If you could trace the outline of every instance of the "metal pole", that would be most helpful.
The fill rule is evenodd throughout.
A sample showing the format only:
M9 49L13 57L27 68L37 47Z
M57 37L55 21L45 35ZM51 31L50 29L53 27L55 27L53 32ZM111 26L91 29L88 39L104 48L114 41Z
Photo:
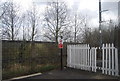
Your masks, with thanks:
M100 49L102 46L102 36L101 25L102 21L101 12L101 0L99 0L99 30L100 36L100 40L99 45L100 43Z
M63 68L62 57L62 48L60 49L61 51L61 71Z
M99 53L99 57L102 58L102 36L101 25L102 21L101 14L102 13L101 8L101 0L99 0L99 38L100 36L99 44L100 48Z
M63 57L63 51L62 53L63 49L64 48L60 48L61 52L61 70L63 70L63 64L62 59L63 61L62 55ZM63 38L61 35L61 40Z

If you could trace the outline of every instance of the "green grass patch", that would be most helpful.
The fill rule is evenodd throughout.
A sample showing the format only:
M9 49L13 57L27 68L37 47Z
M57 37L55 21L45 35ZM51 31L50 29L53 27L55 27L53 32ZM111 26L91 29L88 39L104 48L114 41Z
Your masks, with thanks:
M12 66L8 69L3 69L2 74L2 78L3 80L16 77L27 75L40 72L42 73L45 72L52 70L56 68L59 68L57 67L59 66L50 64L42 65L31 66L33 67L29 66L27 66L19 64L15 64L11 65Z
M44 72L52 70L58 67L54 65L46 65L44 66L43 66L39 68L40 70L40 72Z

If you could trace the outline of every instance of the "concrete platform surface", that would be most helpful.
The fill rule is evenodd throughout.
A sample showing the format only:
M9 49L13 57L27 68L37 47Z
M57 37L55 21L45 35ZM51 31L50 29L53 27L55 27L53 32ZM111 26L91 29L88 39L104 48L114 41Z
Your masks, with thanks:
M96 73L89 71L91 72L87 71L81 70L69 68L67 68L61 71L60 69L53 70L45 73L44 73L40 75L35 76L27 78L28 79L118 79L119 81L119 77L111 76L103 74L100 72L96 72Z

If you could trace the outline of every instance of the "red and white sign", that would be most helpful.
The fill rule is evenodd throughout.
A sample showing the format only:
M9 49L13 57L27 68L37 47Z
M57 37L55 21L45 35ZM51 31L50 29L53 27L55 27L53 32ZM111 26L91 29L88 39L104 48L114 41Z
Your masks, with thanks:
M59 39L58 43L58 47L61 48L63 48L63 40L61 39Z

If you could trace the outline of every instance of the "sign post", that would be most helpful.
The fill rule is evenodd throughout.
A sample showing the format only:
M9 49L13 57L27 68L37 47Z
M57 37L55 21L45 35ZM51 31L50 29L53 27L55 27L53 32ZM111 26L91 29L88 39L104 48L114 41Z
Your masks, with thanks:
M63 57L62 59L63 53L62 54L63 46L63 37L61 36L58 43L58 47L60 48L61 52L61 71L63 68L63 61L62 63Z

